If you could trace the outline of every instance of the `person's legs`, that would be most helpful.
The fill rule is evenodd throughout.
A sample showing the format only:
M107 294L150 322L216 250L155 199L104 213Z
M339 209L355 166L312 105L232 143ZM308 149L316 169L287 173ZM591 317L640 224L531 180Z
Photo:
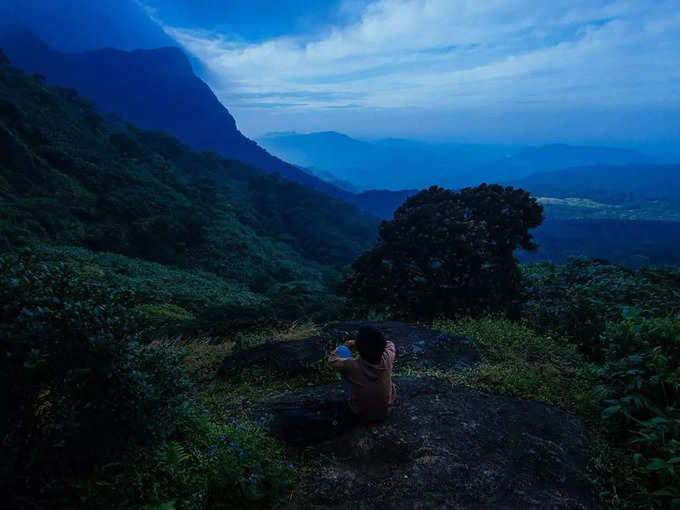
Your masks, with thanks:
M350 349L344 345L340 345L336 350L339 357L344 359L352 357ZM343 376L342 379L342 386L345 393L348 399L350 395L350 385L348 380Z

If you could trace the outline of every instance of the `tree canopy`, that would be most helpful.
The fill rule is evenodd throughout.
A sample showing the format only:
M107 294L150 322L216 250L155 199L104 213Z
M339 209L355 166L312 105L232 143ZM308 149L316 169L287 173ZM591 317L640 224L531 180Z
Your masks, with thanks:
M515 311L518 303L520 275L514 253L517 248L535 250L530 231L543 221L542 206L523 189L483 184L474 188L467 188L457 192L434 186L411 197L395 212L394 219L381 224L377 246L358 257L353 264L353 272L346 280L347 291L361 304L381 307L397 314L412 318L435 317L439 315L474 315L492 310Z

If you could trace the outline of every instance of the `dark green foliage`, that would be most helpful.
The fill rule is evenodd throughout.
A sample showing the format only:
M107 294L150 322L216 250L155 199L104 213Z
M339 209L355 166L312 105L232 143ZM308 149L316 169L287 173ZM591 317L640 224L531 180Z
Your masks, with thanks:
M555 265L546 263L523 266L524 284L527 294L527 301L523 308L523 314L537 331L547 331L567 338L576 345L592 360L601 361L604 347L601 339L608 321L617 321L626 307L637 306L646 317L661 316L680 312L680 271L672 268L662 269L643 268L635 271L610 264L604 261L583 259L573 259L563 265Z
M613 436L629 445L631 459L635 466L634 474L639 478L638 483L646 489L645 500L653 502L664 508L677 508L680 504L680 316L673 318L645 318L637 311L631 310L623 321L609 324L605 338L606 351L604 364L597 372L602 381L599 392L606 405L603 415L611 426Z
M204 410L193 414L181 434L153 449L144 449L134 453L124 464L101 468L85 483L81 483L82 500L86 507L108 507L113 500L119 508L165 508L192 510L196 509L215 510L227 508L271 508L287 491L296 474L295 466L284 459L282 450L265 434L264 420L257 419L255 423L234 419L226 425L217 425L209 421L209 414Z
M523 267L528 300L524 307L524 316L535 329L552 334L578 346L589 359L597 363L595 371L601 383L597 391L605 406L603 416L608 427L607 442L618 458L609 461L614 489L611 496L615 506L626 508L676 508L680 503L677 467L680 462L680 318L680 271L674 268L630 270L598 260L572 259L566 265L538 264Z
M504 310L513 313L518 307L520 274L513 253L516 248L535 249L529 231L542 222L542 207L524 191L497 185L484 185L473 188L467 188L459 192L433 187L409 198L395 213L394 220L382 222L377 247L359 257L353 264L353 273L347 281L350 294L363 304L383 306L391 312L413 318L430 318L438 316L476 315L484 312Z
M139 447L152 446L171 434L182 414L187 386L181 373L178 356L165 349L140 346L136 337L138 326L130 294L101 284L88 283L62 265L45 265L27 254L20 258L10 256L0 258L0 341L2 353L2 384L7 396L7 417L2 430L3 457L2 462L4 490L11 490L14 498L64 497L65 480L121 456L122 452Z

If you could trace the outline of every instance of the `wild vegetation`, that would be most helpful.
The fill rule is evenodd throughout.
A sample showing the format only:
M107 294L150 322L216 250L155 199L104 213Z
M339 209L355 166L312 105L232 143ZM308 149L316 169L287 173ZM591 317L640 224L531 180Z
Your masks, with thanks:
M209 508L269 506L295 477L293 467L283 460L283 453L264 432L264 420L244 421L241 416L218 420L197 399L180 351L163 344L143 342L139 335L144 323L130 292L103 282L87 281L62 264L44 263L31 255L5 256L0 259L0 341L2 349L2 382L8 393L7 421L3 421L2 489L11 508L109 505L114 500L117 507L140 507L150 504L169 504L163 508Z

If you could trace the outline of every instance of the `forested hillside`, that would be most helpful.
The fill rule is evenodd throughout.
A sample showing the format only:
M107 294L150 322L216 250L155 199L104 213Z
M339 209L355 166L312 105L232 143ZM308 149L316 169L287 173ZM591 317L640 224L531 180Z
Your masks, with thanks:
M149 303L178 305L193 313L205 313L206 295L215 294L213 316L236 316L246 311L256 317L276 300L292 305L286 294L294 291L293 305L307 306L316 301L306 293L323 296L338 270L373 243L378 221L362 214L352 206L273 174L267 174L212 152L196 153L164 133L143 131L131 125L112 124L95 111L91 103L72 90L46 86L40 77L31 77L11 66L4 58L0 70L0 246L5 250L26 246L49 252L54 259L76 260L94 272L104 267L137 283ZM179 271L165 286L155 283L169 268ZM147 265L133 258L156 263Z

